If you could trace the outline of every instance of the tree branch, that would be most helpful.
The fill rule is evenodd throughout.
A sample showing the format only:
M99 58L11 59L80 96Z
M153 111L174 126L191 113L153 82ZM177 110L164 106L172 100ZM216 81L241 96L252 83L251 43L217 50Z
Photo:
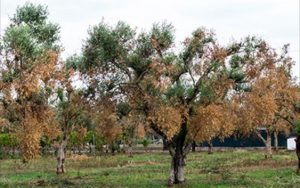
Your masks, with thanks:
M293 126L294 126L294 122L287 117L285 117L279 114L277 114L279 117L286 121ZM293 118L292 117L292 119L293 119Z
M117 63L114 61L110 62L118 68L125 72L128 76L130 81L132 80L132 79L129 69L127 67L120 65L122 64Z
M258 130L256 130L254 131L259 138L265 143L263 144L266 144L266 140L264 138Z
M164 138L162 139L168 140L166 135L156 126L156 123L155 125L152 121L150 127L152 129L158 134Z
M192 145L192 142L194 141L190 140L188 141L187 142L183 150L183 155L186 156L190 150Z
M196 97L200 90L200 86L203 82L207 76L211 71L213 67L214 66L210 66L206 71L198 80L195 85L191 96L186 99L186 103L188 104L193 101Z

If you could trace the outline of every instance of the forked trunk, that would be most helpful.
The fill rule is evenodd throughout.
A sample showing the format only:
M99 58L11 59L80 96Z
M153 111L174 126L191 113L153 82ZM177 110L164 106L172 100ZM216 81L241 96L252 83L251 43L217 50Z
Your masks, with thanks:
M296 152L298 159L298 164L297 173L300 174L300 136L299 134L295 140L296 144Z
M58 148L57 153L57 172L56 170L57 175L61 173L65 173L66 171L65 166L64 162L65 164L65 149L67 145L67 136L64 136L64 137Z
M260 139L262 140L265 145L265 159L273 158L272 157L272 151L271 138L271 134L269 130L267 129L266 128L266 133L267 137L266 139L262 136L260 131L259 130L255 131L255 132Z
M269 159L272 158L272 150L271 139L271 135L269 131L266 131L267 135L267 137L265 141L265 145L266 146L265 148L266 150L265 153L266 151L265 155L265 159Z

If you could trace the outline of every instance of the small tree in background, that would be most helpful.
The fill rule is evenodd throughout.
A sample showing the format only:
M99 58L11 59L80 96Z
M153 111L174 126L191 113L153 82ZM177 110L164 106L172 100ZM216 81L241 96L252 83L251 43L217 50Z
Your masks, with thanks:
M266 147L266 151L265 158L272 158L272 154L271 135L275 132L281 131L288 133L292 127L288 123L284 122L281 117L285 116L289 112L294 100L295 93L293 88L294 84L290 76L290 70L292 63L291 59L287 54L286 45L283 51L283 54L279 56L275 52L275 50L268 46L263 47L268 53L261 57L263 62L269 63L268 69L264 71L260 71L257 78L251 84L251 91L242 96L241 101L241 111L240 115L242 116L241 121L238 125L242 125L241 130L245 133L249 133L254 132L262 140ZM267 135L266 139L263 137L261 129L265 129Z
M72 87L68 75L62 79L61 85L64 87L58 89L57 94L58 99L57 112L57 120L61 133L61 135L57 144L57 174L62 173L66 171L64 163L65 163L65 159L66 147L69 141L71 133L75 133L74 138L76 142L75 145L82 145L84 140L85 132L86 134L86 129L84 126L86 122L85 120L84 101L83 97L80 91L78 92L74 91Z
M48 101L55 83L53 79L56 74L56 67L58 60L59 48L59 36L58 38L59 29L58 25L50 23L47 19L48 15L47 7L28 3L21 7L18 7L16 13L11 19L11 24L6 29L2 39L1 60L1 79L0 87L2 96L1 101L3 108L1 115L9 122L9 128L11 132L15 133L20 145L21 152L24 163L39 154L41 137L46 134L55 135L57 130L53 120L54 116L54 112L52 108L48 106Z
M110 148L112 154L114 155L118 147L118 143L116 142L120 139L122 132L122 130L120 125L118 122L118 118L116 110L116 104L108 99L109 98L105 98L98 103L97 103L92 107L93 111L93 116L95 127L95 132L103 137L106 145L106 152L108 152L108 148Z
M128 151L129 157L132 157L132 148L135 140L140 139L144 139L145 133L144 126L142 125L146 122L145 121L144 117L138 114L133 110L131 109L129 104L127 103L122 102L118 104L117 108L117 112L119 120L118 121L121 127L122 131L122 137L125 142L128 146Z
M292 126L293 131L296 135L296 140L295 138L296 146L296 152L298 159L298 164L297 173L300 173L300 101L300 95L299 86L296 86L291 89L293 98L292 103L289 103L289 105L286 105L284 109L285 109L284 112L286 113L278 114L279 117L291 126Z

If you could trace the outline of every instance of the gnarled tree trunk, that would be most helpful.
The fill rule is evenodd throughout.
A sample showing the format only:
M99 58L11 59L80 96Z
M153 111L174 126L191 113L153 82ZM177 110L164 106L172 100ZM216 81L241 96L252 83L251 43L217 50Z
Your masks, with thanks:
M170 172L169 183L170 185L174 184L178 184L183 183L185 179L184 178L184 172L185 160L185 156L182 151L182 149L175 149L175 153L173 157L172 155L171 167Z
M185 159L188 152L191 148L191 143L185 143L187 132L187 130L186 123L184 123L179 134L176 137L169 145L169 150L172 157L171 164L170 175L168 183L170 185L183 183L185 181L184 174Z
M64 166L65 160L65 149L67 145L68 138L65 134L63 138L63 139L58 148L57 153L57 170L56 172L57 174L64 173L66 172L65 165Z
M298 164L297 173L300 174L300 136L299 134L295 140L296 144L296 152L298 159Z

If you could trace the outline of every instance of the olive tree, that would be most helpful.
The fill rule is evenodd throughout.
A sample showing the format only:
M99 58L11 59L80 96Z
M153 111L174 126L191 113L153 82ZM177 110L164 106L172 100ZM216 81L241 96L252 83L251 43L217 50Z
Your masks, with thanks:
M261 60L261 56L269 52L265 48L265 42L254 37L249 37L239 42L235 42L226 46L221 46L217 41L214 33L204 28L199 28L183 41L181 46L176 46L173 25L166 23L154 24L150 31L137 34L135 30L123 22L118 22L114 27L102 22L90 29L88 37L84 43L81 54L70 57L67 63L67 67L78 69L87 79L88 91L91 91L88 97L95 101L99 101L103 96L116 103L125 102L129 104L132 111L138 117L143 116L143 125L159 134L167 143L169 152L172 157L169 184L176 184L184 182L184 168L186 161L186 157L194 140L201 142L216 137L223 138L233 133L238 119L237 115L239 108L237 95L241 95L248 89L247 84L256 79L258 75L256 72L268 69L268 62Z

